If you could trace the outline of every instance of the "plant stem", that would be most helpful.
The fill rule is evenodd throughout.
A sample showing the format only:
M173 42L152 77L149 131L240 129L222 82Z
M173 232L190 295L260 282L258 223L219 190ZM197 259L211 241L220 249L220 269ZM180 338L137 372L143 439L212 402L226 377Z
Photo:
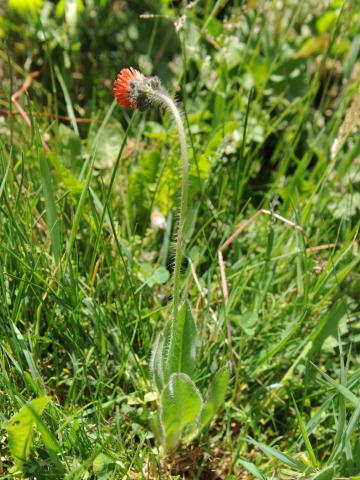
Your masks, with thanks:
M188 199L188 197L189 162L187 148L185 131L182 119L179 111L174 100L164 92L156 92L157 95L172 114L178 131L181 153L181 167L182 171L181 188L181 199L177 234L174 275L173 300L173 318L171 330L170 343L169 347L170 357L174 347L176 323L179 308L181 267L183 254L184 232L184 226L186 218Z

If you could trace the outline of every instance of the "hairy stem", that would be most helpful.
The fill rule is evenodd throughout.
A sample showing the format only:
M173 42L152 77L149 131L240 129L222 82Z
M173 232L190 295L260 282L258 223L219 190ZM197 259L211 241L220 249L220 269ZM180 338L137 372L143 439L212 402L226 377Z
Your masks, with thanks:
M179 111L173 99L165 93L157 92L158 97L171 113L174 119L178 132L181 151L181 166L182 170L181 189L181 198L176 245L173 296L173 316L169 349L170 357L174 347L176 323L179 309L180 291L181 263L182 264L184 241L184 226L186 218L188 199L188 197L189 162L187 148L185 131L182 119Z

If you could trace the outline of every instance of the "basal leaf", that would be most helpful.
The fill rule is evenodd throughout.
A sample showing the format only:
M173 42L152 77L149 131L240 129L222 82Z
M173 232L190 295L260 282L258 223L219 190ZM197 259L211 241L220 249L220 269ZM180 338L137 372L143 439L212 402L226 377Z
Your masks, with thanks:
M36 418L34 414L40 416L51 399L50 397L41 397L33 400L24 405L10 420L6 426L9 438L9 449L14 459L15 465L18 469L22 469L23 462L29 458L33 442L33 430L36 423Z
M186 427L196 420L201 410L202 404L202 397L196 386L189 376L183 373L175 373L171 375L169 382L163 390L161 397L161 407L160 414L161 422L164 438L164 445L167 450L171 450L176 447L180 440L183 432Z
M174 331L175 338L174 338L172 351L169 351L169 357L168 361L169 369L169 374L181 372L185 373L191 377L193 375L196 358L196 328L194 320L188 304L185 303L181 308L178 314Z

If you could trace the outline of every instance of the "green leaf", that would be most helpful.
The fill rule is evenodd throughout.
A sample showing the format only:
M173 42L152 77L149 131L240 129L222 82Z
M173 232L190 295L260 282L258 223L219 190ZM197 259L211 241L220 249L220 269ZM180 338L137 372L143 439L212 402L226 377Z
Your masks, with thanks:
M152 264L148 262L145 262L141 264L140 263L138 268L139 274L139 278L151 288L157 284L163 284L167 282L169 278L169 273L166 268L162 266L157 268Z
M175 373L171 375L170 380L164 389L161 395L161 404L160 415L164 438L164 445L167 450L172 450L180 442L182 433L187 426L196 420L201 410L203 403L201 395L196 386L189 376L183 373Z
M329 32L334 25L337 19L337 12L333 10L328 10L321 16L316 20L316 29L318 33L322 33Z
M161 443L163 438L163 433L161 424L160 419L160 412L159 410L151 413L148 420L149 424L149 426L155 437L158 442Z
M360 407L360 399L347 388L334 380L328 375L324 372L319 369L314 363L313 365L327 381L330 385L331 385L344 397L356 407Z
M248 441L254 445L255 445L261 450L270 458L277 458L281 462L289 466L290 467L302 472L308 468L306 466L297 460L289 456L274 448L261 443L249 438Z
M259 479L261 480L265 480L266 478L258 469L252 462L247 461L243 459L238 459L237 462L238 463L251 473L254 477Z
M230 370L227 366L216 373L209 389L207 400L202 410L200 417L200 427L203 428L210 422L220 407L224 402L226 392L230 378Z
M43 6L45 0L9 0L8 3L9 7L14 9L18 13L26 18L31 14L33 18L38 17Z
M329 467L317 473L313 476L310 478L313 480L332 480L334 477L334 469L333 467Z
M339 325L341 321L346 315L347 311L346 306L342 300L340 300L334 304L331 309L324 314L319 320L316 327L315 331L311 334L311 338L313 342L309 355L311 355L322 350L324 346L325 341L331 336L336 342L337 346L338 333Z
M44 154L40 153L40 169L41 179L45 200L47 224L49 229L53 253L54 255L56 264L59 264L61 253L60 230L56 212L56 203L50 170L47 159Z
M185 220L183 233L185 241L189 242L192 240L194 233L197 218L199 207L193 207L189 206Z
M335 219L349 218L355 216L357 212L360 207L360 192L350 192L343 194L339 195L333 201L328 203L327 207L330 211Z
M5 187L7 178L9 171L11 163L11 161L9 158L8 164L6 168L5 172L3 175L3 177L0 183L0 198L1 198L3 191ZM2 159L1 151L0 149L0 156Z
M168 372L168 356L170 340L171 328L171 322L167 322L163 332L159 334L154 343L151 355L150 363L149 367L150 369L150 373L153 385L161 392L166 383L168 383L170 375Z
M111 474L114 468L115 464L115 460L107 454L103 453L99 453L96 457L93 462L93 469L97 479L102 480L104 480L108 478Z
M66 188L70 193L75 194L80 194L84 187L83 183L78 180L72 173L72 172L65 167L60 160L57 155L52 151L48 156L52 163L55 169L58 176L64 184Z
M33 430L37 421L36 416L40 416L51 399L50 397L40 397L29 402L20 409L19 412L12 417L6 426L6 428L9 438L9 448L12 456L13 456L16 467L21 470L23 465L23 462L29 458L33 442Z
M103 130L101 134L98 137L98 143L95 156L95 167L100 170L109 171L113 168L115 159L116 159L119 147L123 139L124 135L123 130L121 126L116 126L116 128Z
M297 418L302 436L306 447L307 452L312 464L312 466L317 467L318 463L313 449L307 433L306 431L306 427L303 421L294 398L292 398L293 400Z
M164 267L158 267L155 271L152 276L152 280L157 284L162 284L166 283L169 279L169 271Z
M344 79L349 80L353 71L354 66L359 56L360 48L360 34L358 34L353 39L350 51L344 63L343 72L344 70Z
M152 349L149 367L152 383L160 392L162 390L164 383L163 358L164 336L161 332L156 338Z
M196 359L196 346L197 334L196 327L190 308L186 302L181 308L178 314L174 332L174 339L172 351L169 351L168 366L168 370L167 375L169 376L173 373L182 372L192 377L194 371Z
M249 310L240 315L237 314L231 315L231 319L235 321L238 325L244 332L245 334L249 336L253 336L256 330L258 322L258 312Z
M74 131L74 132L78 138L79 136L79 132L75 114L74 109L68 89L65 81L57 65L54 65L54 70L61 87L65 100L67 111L70 118L70 121Z
M129 204L134 214L136 213L140 218L146 218L147 209L151 207L154 200L154 192L158 171L161 164L161 157L158 152L148 151L142 155L137 164L128 175L128 188ZM162 213L166 213L169 208L164 208L164 204L161 202L156 202L156 206L160 209ZM161 181L165 181L162 177L161 177ZM158 197L159 192L157 192Z

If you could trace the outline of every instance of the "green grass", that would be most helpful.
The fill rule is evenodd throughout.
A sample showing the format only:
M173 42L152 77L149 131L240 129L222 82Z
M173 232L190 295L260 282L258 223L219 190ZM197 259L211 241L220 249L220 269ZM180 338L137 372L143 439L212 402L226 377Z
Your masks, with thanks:
M134 10L117 10L118 2L99 2L97 15L92 16L90 1L73 26L50 10L49 15L22 17L6 4L1 25L0 156L0 477L15 478L7 430L8 421L30 400L46 395L52 399L42 414L34 414L34 439L20 478L184 478L257 478L356 478L360 475L359 262L359 117L359 4L354 1L326 3L284 2L282 7L267 2L201 2L183 10L168 3L135 5ZM149 380L149 358L154 339L169 318L171 307L174 235L180 182L178 141L169 114L156 111L144 114L122 110L112 102L111 82L120 68L133 64L159 76L179 101L186 121L191 165L190 202L185 258L182 271L182 293L187 295L200 335L197 387L204 392L214 372L232 360L232 377L223 408L204 435L169 458L162 458L149 426L149 415L158 408ZM267 215L258 216L223 253L230 296L224 303L217 252L229 236L262 207L301 225L305 234ZM42 70L20 102L31 118L31 130L19 116L3 113L16 111L10 96L23 84L27 71ZM150 220L156 207L166 217L167 229L156 228ZM36 111L69 116L69 121L37 115ZM187 14L185 25L177 33L172 23ZM46 132L51 152L45 153L40 139ZM161 17L140 19L137 14L149 10ZM77 116L98 120L89 124L75 121ZM336 155L331 155L337 137L342 140ZM227 340L227 325L231 327L231 350Z

